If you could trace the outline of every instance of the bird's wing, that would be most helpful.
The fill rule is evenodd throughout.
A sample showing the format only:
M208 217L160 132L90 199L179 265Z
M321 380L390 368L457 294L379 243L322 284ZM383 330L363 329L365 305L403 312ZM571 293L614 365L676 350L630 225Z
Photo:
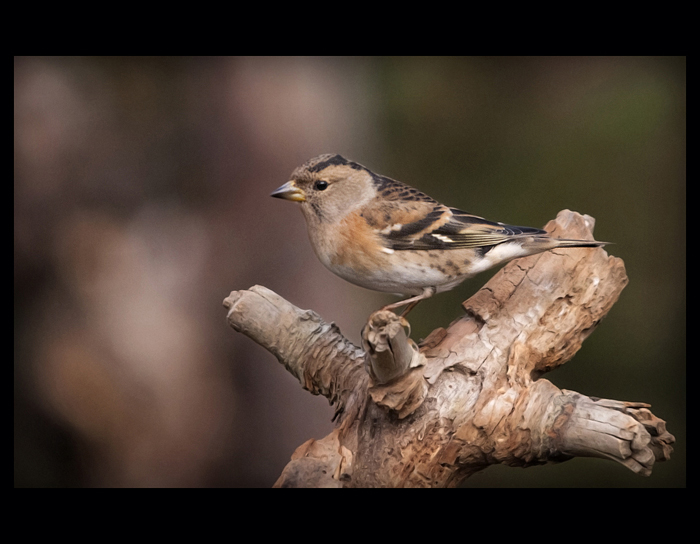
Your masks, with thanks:
M379 234L385 247L394 250L423 250L476 248L493 246L520 237L547 234L543 229L513 226L490 221L454 208L449 208L431 199L427 200L419 200L383 201L363 215L368 224Z

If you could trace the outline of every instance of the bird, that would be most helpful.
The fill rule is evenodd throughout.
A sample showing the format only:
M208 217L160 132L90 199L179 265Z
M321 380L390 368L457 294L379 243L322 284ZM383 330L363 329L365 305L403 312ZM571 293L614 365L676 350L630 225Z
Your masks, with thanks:
M468 278L514 259L558 248L601 247L607 242L553 238L544 230L532 227L515 226L489 220L443 204L415 188L385 176L377 174L360 164L346 159L338 154L323 154L310 160L293 170L289 181L274 191L270 196L299 203L307 225L308 235L315 253L323 265L340 277L356 285L373 290L401 295L408 298L384 306L382 310L393 311L404 306L403 317L422 300L452 289Z

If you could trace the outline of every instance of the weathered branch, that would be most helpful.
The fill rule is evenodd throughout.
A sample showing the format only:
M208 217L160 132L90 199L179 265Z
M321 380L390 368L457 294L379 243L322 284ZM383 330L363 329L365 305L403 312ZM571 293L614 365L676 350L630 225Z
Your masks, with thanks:
M407 323L390 312L374 312L363 330L363 350L350 343L333 324L326 324L316 313L298 309L265 287L256 286L247 291L234 292L225 300L231 325L271 351L309 392L326 396L336 406L337 426L333 433L321 440L311 440L299 447L275 486L353 487L364 486L451 486L493 463L522 466L564 461L578 455L614 459L639 474L650 475L654 462L668 459L674 438L666 431L664 422L651 414L646 404L599 399L560 389L540 376L571 359L618 298L627 281L622 260L610 256L602 249L560 249L510 262L463 305L467 313L447 327L434 330L418 349L406 334ZM561 238L592 238L593 219L565 210L544 228Z
M267 349L299 380L302 387L315 395L320 394L328 398L330 403L336 406L336 416L342 411L351 399L367 387L368 377L363 367L365 356L364 351L344 338L335 324L323 321L319 315L310 310L301 310L264 286L253 286L250 290L233 292L225 299L224 304L229 310L228 321L235 330L246 335Z

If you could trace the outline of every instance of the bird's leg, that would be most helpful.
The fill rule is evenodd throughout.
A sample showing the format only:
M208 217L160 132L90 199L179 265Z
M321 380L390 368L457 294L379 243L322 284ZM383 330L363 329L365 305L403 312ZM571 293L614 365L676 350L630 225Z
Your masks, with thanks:
M381 310L388 310L392 311L396 308L407 306L401 314L401 317L405 317L420 301L432 297L436 292L436 288L431 286L432 287L426 287L421 294L396 302L383 307Z

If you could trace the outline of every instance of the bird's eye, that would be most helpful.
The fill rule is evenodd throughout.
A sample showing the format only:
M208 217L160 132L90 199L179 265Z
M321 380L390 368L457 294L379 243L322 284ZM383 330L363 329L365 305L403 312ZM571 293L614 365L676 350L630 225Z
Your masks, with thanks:
M321 191L325 190L328 186L328 182L321 180L315 182L314 187L316 190Z

